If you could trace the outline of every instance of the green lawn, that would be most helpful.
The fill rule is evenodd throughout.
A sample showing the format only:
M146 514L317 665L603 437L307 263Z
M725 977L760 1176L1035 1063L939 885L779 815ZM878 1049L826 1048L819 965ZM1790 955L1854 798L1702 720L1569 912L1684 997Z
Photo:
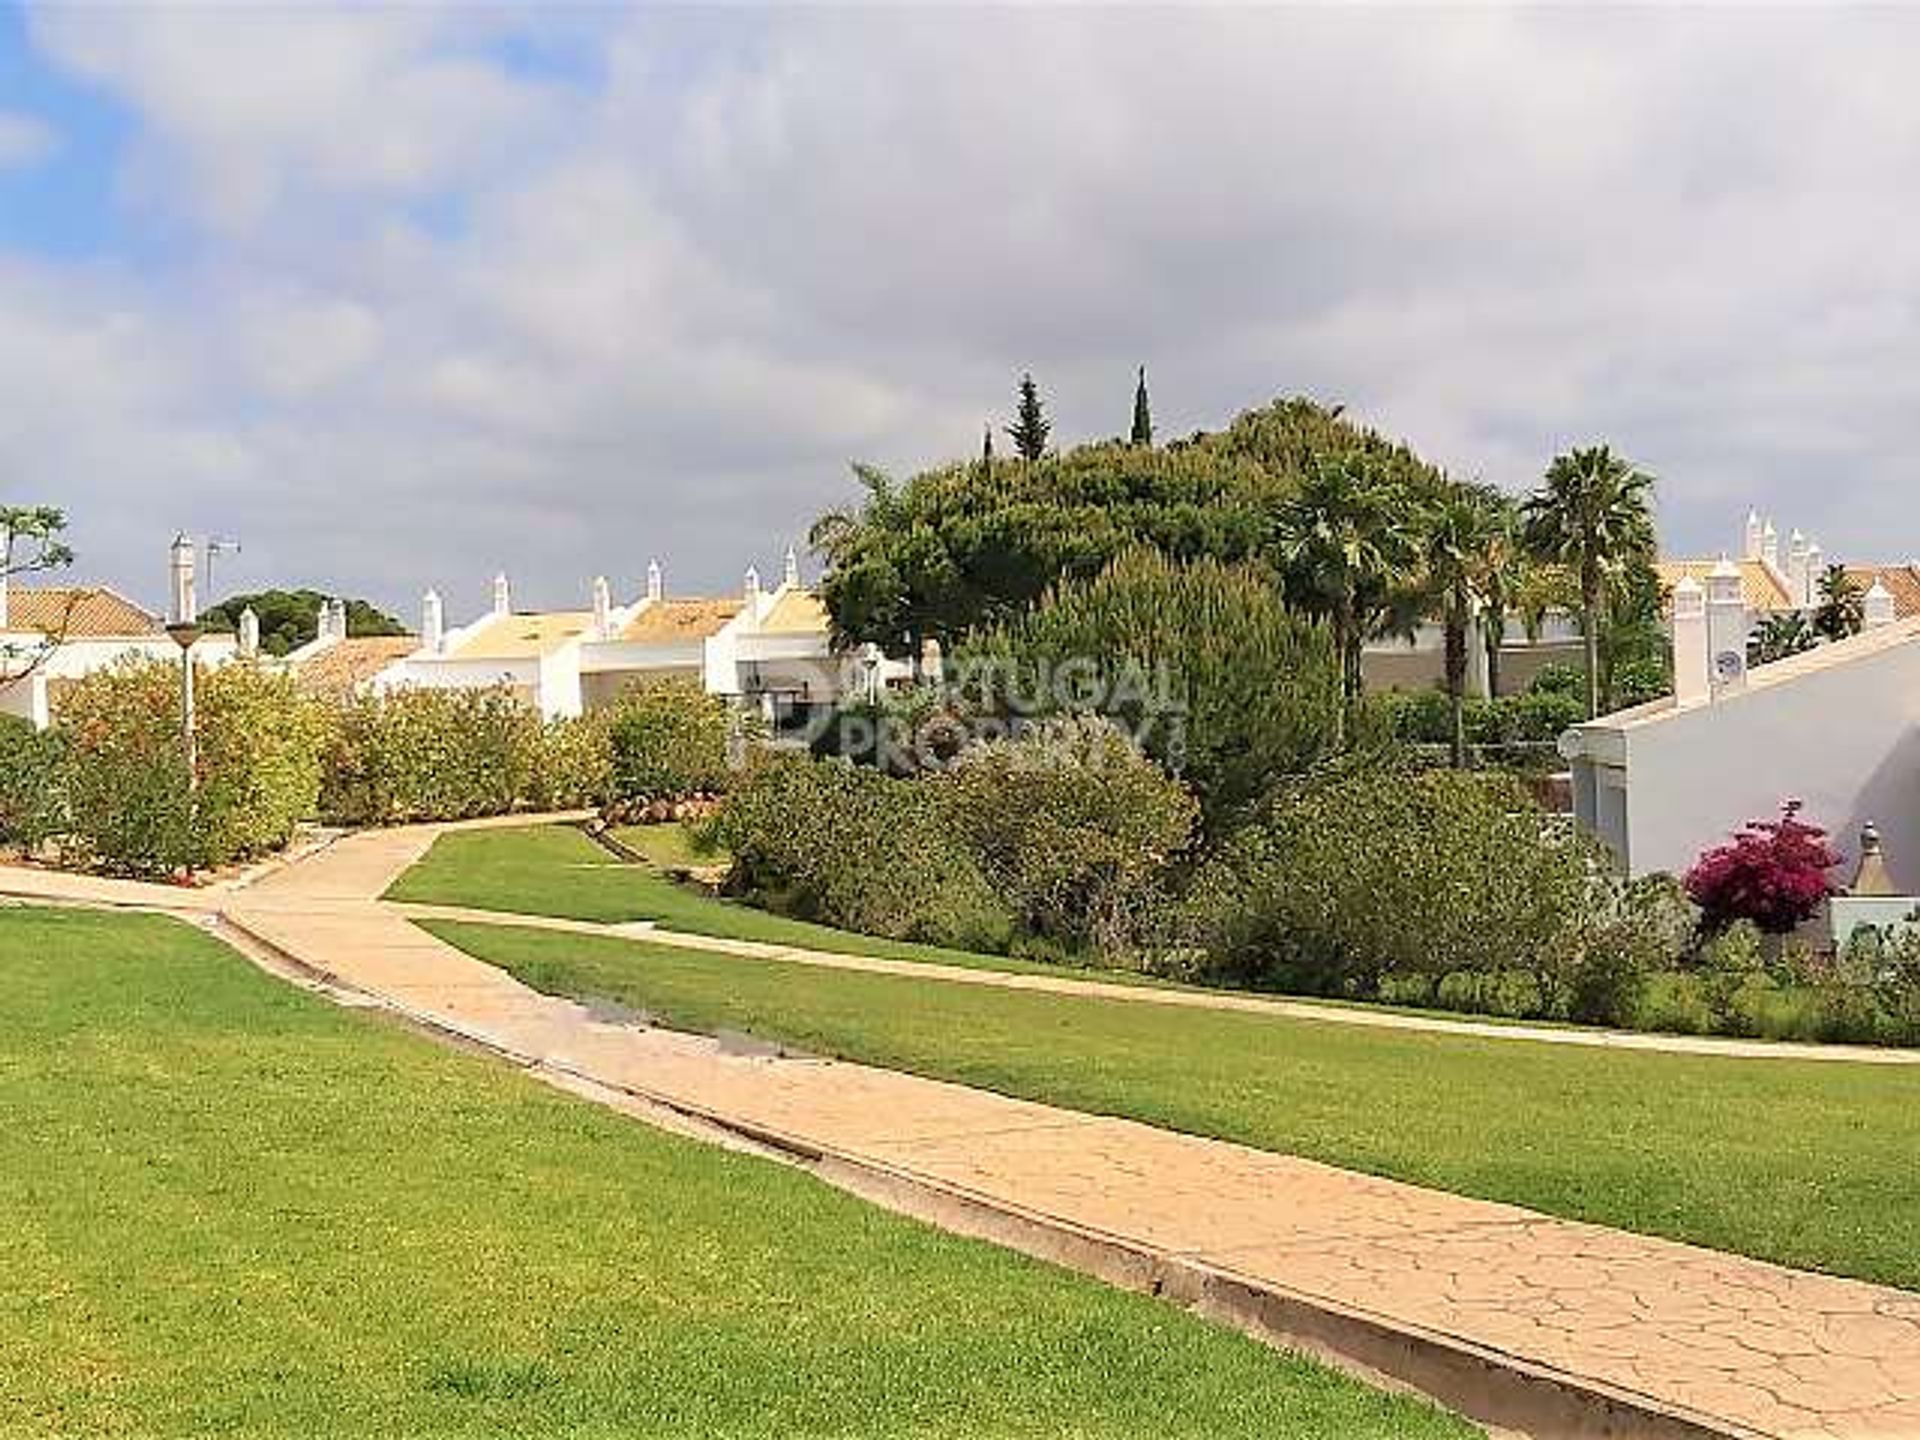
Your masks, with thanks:
M611 923L650 920L679 931L863 956L939 963L1024 973L1083 974L1117 983L1155 983L1146 977L1105 970L1080 972L1067 967L873 937L787 917L707 894L646 867L621 862L575 827L548 826L461 831L441 835L427 856L400 877L385 899Z
M1920 1286L1920 1068L1613 1052L1517 1040L1484 1040L1042 994L699 953L630 941L478 925L432 924L433 932L549 993L614 998L694 1029L739 1028L829 1053L1091 1111L1116 1114L1586 1220L1904 1286Z
M663 869L685 869L726 864L728 858L722 853L705 854L696 849L687 825L680 823L657 824L614 827L611 832L613 838L644 857L650 863Z
M1054 1435L1457 1436L1467 1427L1135 1296L889 1215L778 1166L680 1140L550 1090L496 1062L456 1052L269 980L203 934L159 918L6 909L0 932L0 1434L15 1435L527 1436Z

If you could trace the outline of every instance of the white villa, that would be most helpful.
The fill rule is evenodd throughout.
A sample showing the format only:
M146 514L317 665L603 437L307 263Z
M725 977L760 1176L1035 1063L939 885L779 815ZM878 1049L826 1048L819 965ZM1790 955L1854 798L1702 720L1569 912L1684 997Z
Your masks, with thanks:
M1676 694L1574 727L1561 742L1572 769L1575 814L1580 824L1607 844L1628 874L1685 870L1701 852L1750 820L1772 817L1788 797L1802 801L1806 818L1823 826L1850 861L1857 859L1858 836L1872 822L1885 838L1886 864L1910 893L1920 885L1920 613L1905 614L1883 571L1912 573L1912 567L1861 567L1875 578L1866 593L1864 633L1748 671L1745 645L1754 620L1754 561L1767 583L1818 571L1778 567L1765 550L1741 563L1722 558L1701 581L1686 573L1673 585L1671 622Z
M586 609L542 612L516 610L507 576L495 577L489 610L464 625L446 626L442 598L430 589L422 599L420 637L410 641L347 639L344 610L336 601L323 611L320 636L285 662L316 688L377 693L403 688L508 688L547 718L575 716L607 705L632 684L669 677L696 678L708 692L757 706L777 727L799 722L816 707L905 677L907 665L882 659L872 649L850 655L834 652L828 616L815 593L801 583L797 555L789 549L780 585L768 589L750 567L739 596L722 598L668 597L659 563L649 565L644 592L632 602L618 603L606 578L593 580Z
M18 716L43 729L51 723L54 703L62 686L129 657L179 661L180 652L158 617L106 586L14 586L0 575L0 714ZM242 649L242 637L208 635L195 646L195 658L203 665L220 665L232 659ZM180 595L183 541L176 541L172 556L174 593ZM185 547L187 602L191 607L191 545Z

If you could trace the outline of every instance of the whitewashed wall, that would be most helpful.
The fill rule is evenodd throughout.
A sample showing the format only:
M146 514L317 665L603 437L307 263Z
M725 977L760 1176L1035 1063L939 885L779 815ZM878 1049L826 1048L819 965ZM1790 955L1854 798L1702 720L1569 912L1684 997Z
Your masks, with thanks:
M1880 825L1892 877L1906 891L1920 890L1920 633L1895 644L1693 707L1667 711L1624 725L1626 861L1632 873L1685 870L1705 847L1725 837L1746 820L1774 815L1787 797L1803 800L1805 818L1828 829L1849 862L1841 879L1851 874L1860 828L1869 819ZM1609 767L1600 766L1595 775L1604 788Z

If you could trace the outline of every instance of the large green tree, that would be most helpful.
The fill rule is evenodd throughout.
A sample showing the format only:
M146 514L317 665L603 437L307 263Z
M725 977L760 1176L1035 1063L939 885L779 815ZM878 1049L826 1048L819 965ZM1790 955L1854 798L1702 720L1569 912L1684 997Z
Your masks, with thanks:
M1289 609L1262 567L1203 559L1178 563L1148 549L1123 554L1095 578L1063 582L1038 608L1011 625L983 635L961 651L957 672L972 677L977 692L971 698L997 713L1010 695L1047 713L1087 707L1116 721L1156 759L1185 776L1198 793L1209 834L1222 834L1283 777L1301 774L1334 752L1344 706L1336 651L1326 626Z
M1562 453L1548 467L1541 485L1522 503L1523 531L1528 550L1540 561L1564 565L1577 579L1586 664L1588 714L1596 717L1602 710L1601 644L1610 586L1636 564L1647 566L1656 548L1650 506L1653 478L1603 444Z
M828 565L821 592L842 645L877 643L895 657L917 652L918 642L930 636L949 646L976 630L1016 621L1061 582L1092 579L1124 551L1143 546L1174 560L1210 559L1259 567L1280 583L1279 516L1321 458L1359 453L1410 495L1423 495L1439 482L1437 473L1411 452L1311 401L1288 398L1237 417L1228 428L1146 448L1112 442L1078 446L1023 465L969 459L897 481L870 467L855 466L858 501L821 517L810 538ZM1395 606L1368 609L1373 624L1398 612Z
M236 631L242 612L251 607L259 621L262 650L279 657L310 642L317 636L319 609L326 597L311 589L276 589L232 595L201 613L203 622L214 631ZM408 632L398 620L362 599L346 600L349 637L405 636Z

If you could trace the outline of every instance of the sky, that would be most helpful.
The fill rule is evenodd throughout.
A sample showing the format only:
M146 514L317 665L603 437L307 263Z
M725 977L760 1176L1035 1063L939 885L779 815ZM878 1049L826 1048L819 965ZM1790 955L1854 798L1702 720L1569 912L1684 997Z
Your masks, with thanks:
M1006 423L1021 370L1040 379L1062 443L1125 432L1136 366L1145 363L1162 436L1215 427L1280 394L1334 401L1456 474L1525 489L1558 449L1604 439L1655 474L1668 549L1702 555L1735 545L1749 505L1816 536L1830 557L1893 560L1920 554L1908 439L1920 407L1919 10L870 9L25 6L0 3L0 501L65 506L81 575L157 604L173 532L236 537L215 589L300 585L375 598L410 619L430 584L457 617L484 609L495 570L513 575L519 605L583 605L596 573L630 596L655 556L676 593L729 593L750 562L770 576L819 510L853 498L852 460L903 472L976 452L983 422Z

